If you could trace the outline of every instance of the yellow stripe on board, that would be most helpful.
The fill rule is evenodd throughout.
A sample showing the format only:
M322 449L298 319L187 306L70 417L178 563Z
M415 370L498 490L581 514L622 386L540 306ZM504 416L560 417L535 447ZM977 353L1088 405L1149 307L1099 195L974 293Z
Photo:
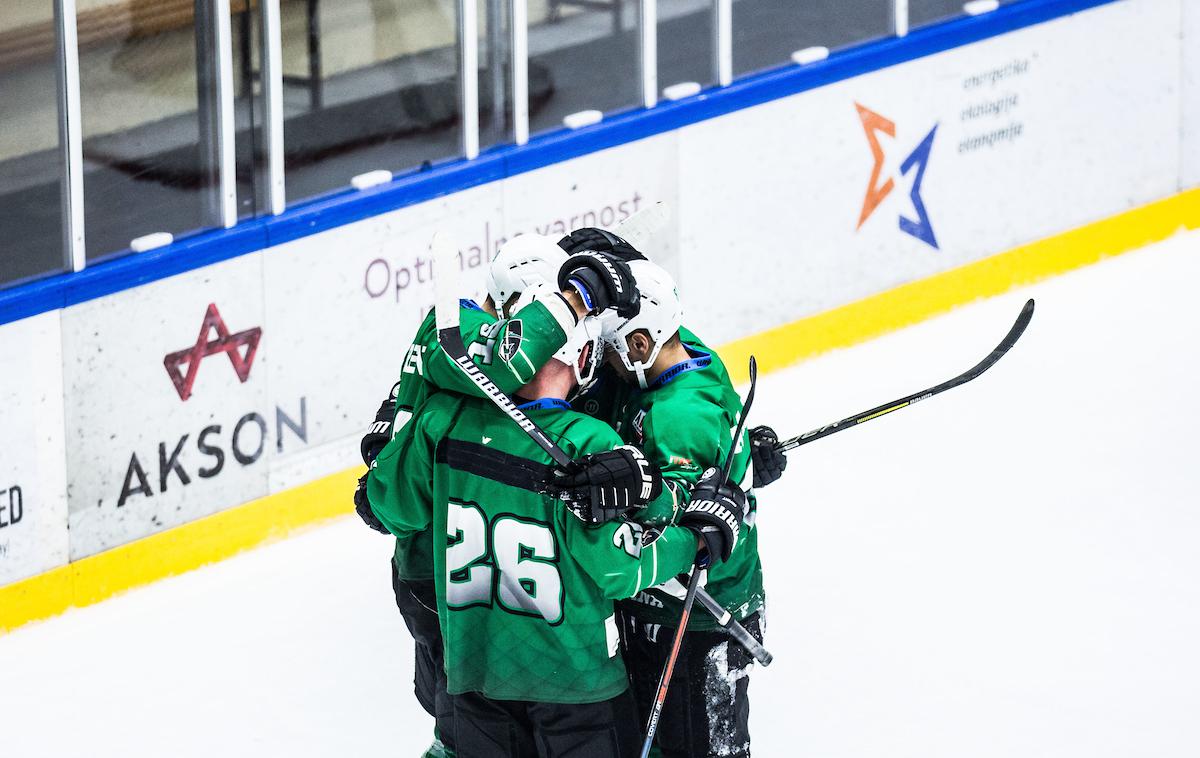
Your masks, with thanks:
M1194 189L1094 223L1032 243L814 315L723 345L719 351L736 384L748 381L748 357L755 354L760 372L778 369L835 349L845 348L922 321L978 299L985 298L1161 241L1181 230L1200 228L1200 189Z
M352 493L361 469L352 469L152 535L0 588L0 634L26 623L56 615L72 607L90 605L137 586L182 573L295 533L298 529L352 512Z
M1056 236L1051 237L730 343L719 349L736 382L746 382L748 356L756 354L761 372L776 370L836 348L848 347L929 318L979 298L988 297L1160 241L1185 228L1200 228L1200 192L1198 188ZM292 534L297 530L352 511L351 494L361 466L194 521L0 588L0 634L29 622L54 616L72 607L87 606L134 587L188 571Z

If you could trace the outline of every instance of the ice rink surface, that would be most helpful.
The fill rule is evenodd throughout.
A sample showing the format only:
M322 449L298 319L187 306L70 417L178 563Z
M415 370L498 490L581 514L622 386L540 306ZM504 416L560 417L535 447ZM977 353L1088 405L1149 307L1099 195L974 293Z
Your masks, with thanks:
M1188 757L1200 755L1200 301L1200 234L1191 234L971 306L909 329L762 378L751 423L769 423L787 437L944 380L973 365L1002 337L1027 297L1038 298L1037 312L1024 338L996 367L972 384L795 451L784 480L761 493L759 526L769 601L767 642L777 661L751 678L754 754L813 758ZM388 571L391 542L349 518L253 552L0 637L0 756L417 756L428 743L432 725L411 696L411 643L392 602Z

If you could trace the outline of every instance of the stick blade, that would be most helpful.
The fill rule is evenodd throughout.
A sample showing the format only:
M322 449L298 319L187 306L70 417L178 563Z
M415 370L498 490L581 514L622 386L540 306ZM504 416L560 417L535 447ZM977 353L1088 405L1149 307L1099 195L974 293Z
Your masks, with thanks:
M435 317L437 329L457 328L459 324L459 289L458 284L460 267L458 256L457 245L449 233L439 230L433 236L430 248L432 257L435 294Z
M655 237L666 227L670 217L670 212L666 203L661 201L639 211L614 226L612 231L638 250L645 253Z

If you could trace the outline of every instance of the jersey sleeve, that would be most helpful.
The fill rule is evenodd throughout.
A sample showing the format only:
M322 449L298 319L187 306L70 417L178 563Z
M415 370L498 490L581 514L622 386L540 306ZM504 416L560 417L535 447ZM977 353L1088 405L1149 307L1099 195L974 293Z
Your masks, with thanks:
M638 515L638 520L648 524L673 523L684 505L689 501L691 488L707 468L722 465L733 441L730 420L718 405L703 400L695 401L688 395L651 406L643 421L645 456L660 469L663 479L663 490L660 496L646 505ZM739 482L748 454L748 447L743 446L732 472L732 479Z
M558 526L564 537L566 552L596 584L607 598L616 600L632 597L642 590L662 583L689 569L693 564L697 551L696 536L689 530L675 526L667 526L661 530L648 530L639 524L630 522L611 522L597 526L586 525L564 508L557 513ZM621 440L611 428L589 419L589 424L577 423L573 429L586 426L587 432L571 434L577 456L611 449L621 444Z
M367 496L374 514L392 534L400 537L430 529L432 522L434 447L448 429L446 404L435 400L424 407L421 413L403 433L393 437L372 464L367 480Z
M650 529L633 522L613 522L595 527L589 527L569 513L563 516L567 551L601 590L605 597L615 600L633 597L640 591L660 584L690 569L697 554L696 536L689 530L678 526L668 525L660 530Z
M533 379L534 375L566 342L569 331L574 328L575 317L565 300L556 294L536 298L507 319L499 320L476 307L462 307L460 315L460 330L470 356L483 372L506 394L510 395ZM419 334L419 349L424 358L423 367L425 378L439 389L480 397L487 397L454 363L438 345L436 327L427 329L423 327Z

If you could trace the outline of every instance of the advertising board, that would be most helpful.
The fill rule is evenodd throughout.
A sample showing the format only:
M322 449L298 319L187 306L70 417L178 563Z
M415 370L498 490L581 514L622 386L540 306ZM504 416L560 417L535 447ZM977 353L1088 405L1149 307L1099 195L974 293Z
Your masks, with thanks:
M685 127L679 133L680 245L684 252L684 300L689 319L707 340L720 343L836 306L1172 194L1179 157L1179 4L1147 1L1112 4Z
M264 322L261 254L255 253L74 306L62 312L71 556L73 560L250 500L267 492L267 466L263 456L278 444L304 444L296 430L304 415L303 397L292 398L277 408L267 400L267 355L274 335Z
M59 312L51 312L0 326L0 586L68 562L66 482L64 464L64 436L62 362Z
M1200 186L1200 5L1195 2L1184 2L1182 9L1182 71L1181 100L1182 109L1180 190Z

